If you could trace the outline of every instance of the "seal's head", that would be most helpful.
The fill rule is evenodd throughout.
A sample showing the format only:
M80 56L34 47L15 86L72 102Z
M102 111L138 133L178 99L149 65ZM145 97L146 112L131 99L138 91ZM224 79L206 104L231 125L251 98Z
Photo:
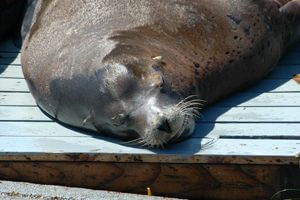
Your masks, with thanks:
M182 101L176 104L172 103L166 104L161 103L167 100L161 100L160 94L157 94L146 99L143 105L136 110L136 115L134 112L132 116L136 118L135 126L139 128L139 137L136 139L131 141L133 143L156 148L157 147L162 147L168 143L174 143L182 140L190 136L194 129L195 122L195 118L198 114L197 106L193 107L201 102L191 101L186 102ZM137 120L144 119L141 121Z
M161 73L154 70L149 73L137 72L136 67L134 71L129 67L121 64L111 63L105 65L101 73L102 84L99 90L103 98L103 109L96 114L97 118L95 122L97 128L99 132L109 136L120 138L134 144L156 148L162 147L168 143L175 143L190 136L193 131L195 123L195 119L199 114L199 108L202 101L196 99L194 95L181 100L176 94L172 95L163 87L164 83ZM151 71L148 68L147 72Z

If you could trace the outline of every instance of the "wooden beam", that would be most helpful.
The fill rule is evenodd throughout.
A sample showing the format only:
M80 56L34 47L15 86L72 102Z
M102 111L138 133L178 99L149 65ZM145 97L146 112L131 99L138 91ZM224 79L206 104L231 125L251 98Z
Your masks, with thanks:
M2 162L0 164L0 177L7 180L24 181L45 184L51 184L82 187L115 191L146 194L146 188L150 187L153 194L172 197L187 198L248 199L269 199L271 195L280 190L282 185L280 181L296 183L292 186L299 186L300 183L294 180L295 177L287 174L297 173L298 168L294 166L264 165L219 165L197 164L182 164L138 163L87 162ZM285 177L281 177L283 173Z

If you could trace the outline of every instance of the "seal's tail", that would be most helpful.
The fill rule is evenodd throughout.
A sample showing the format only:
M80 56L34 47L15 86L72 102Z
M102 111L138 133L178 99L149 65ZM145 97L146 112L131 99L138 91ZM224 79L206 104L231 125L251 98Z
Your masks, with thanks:
M292 0L285 4L279 9L281 13L285 16L291 25L291 34L290 38L289 45L291 45L297 42L300 42L300 0Z

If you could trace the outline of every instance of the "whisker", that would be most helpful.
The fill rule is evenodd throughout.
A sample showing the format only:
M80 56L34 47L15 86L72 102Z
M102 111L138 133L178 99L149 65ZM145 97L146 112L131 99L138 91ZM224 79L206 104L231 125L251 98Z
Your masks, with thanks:
M189 99L193 97L198 97L198 95L191 95L183 99L177 104L175 105L179 105Z
M187 115L194 118L195 119L197 119L199 116L195 114L191 113L187 113L189 114L185 114Z
M199 110L192 108L184 108L186 109L182 109L181 111L195 113L200 113L200 110Z
M176 106L179 108L183 108L193 106L191 105L203 106L203 104L199 102L194 101L192 102L186 102L180 105L181 106Z
M140 145L142 147L148 146L149 148L149 144L148 143L145 143Z
M191 102L187 102L179 106L181 107L182 106L194 104L200 105L204 105L202 103L195 101L189 101Z
M136 139L124 142L121 142L124 144L128 144L141 140L141 138L138 138Z
M194 105L189 107L188 106L183 108L178 109L181 110L190 110L188 111L193 110L199 111L203 109L202 108Z
M144 137L140 137L142 138L138 138L140 139L136 141L131 144L138 145L142 145L146 142L145 141Z
M183 103L194 102L201 102L202 103L206 101L199 99L192 99L194 100L190 100Z
M190 102L199 102L199 103L202 101L195 99L194 100L186 101L187 102L180 101L180 102L176 104L176 106L180 106L184 104L188 104Z
M180 106L188 104L193 102L197 102L202 104L203 105L206 101L205 100L197 99L192 99L194 100L184 101L186 102L182 101L181 101L174 106L180 107Z

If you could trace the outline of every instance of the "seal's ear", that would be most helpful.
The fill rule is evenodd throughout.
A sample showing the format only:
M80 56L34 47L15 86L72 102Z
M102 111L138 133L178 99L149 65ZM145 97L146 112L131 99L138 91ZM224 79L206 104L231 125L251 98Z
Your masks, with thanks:
M151 57L153 61L152 67L153 71L152 70L151 74L148 79L149 79L148 81L151 85L153 87L159 87L163 84L163 80L162 73L160 67L161 63L163 60L163 56L154 56L156 57Z
M153 60L159 62L163 61L163 56L155 56L157 57L152 57Z

